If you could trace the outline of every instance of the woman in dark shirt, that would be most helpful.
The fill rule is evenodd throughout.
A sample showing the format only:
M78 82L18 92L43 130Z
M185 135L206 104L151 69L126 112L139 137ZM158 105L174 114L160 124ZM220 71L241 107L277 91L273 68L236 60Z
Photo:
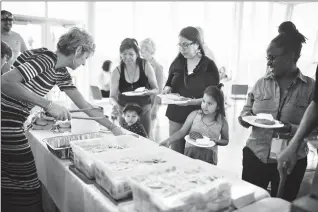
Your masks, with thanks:
M181 128L187 117L192 111L200 109L201 100L205 88L211 85L219 85L219 74L218 69L213 61L207 57L206 57L203 49L199 32L195 27L187 27L182 29L179 35L179 53L176 58L172 63L169 70L169 75L163 92L164 94L171 93L179 93L181 96L193 98L194 99L185 104L169 105L167 109L166 114L169 120L169 132L170 136ZM170 147L176 151L183 154L184 152L185 141L183 139L175 143Z
M157 83L154 71L150 63L145 60L140 58L139 48L136 39L127 38L122 41L120 48L121 60L120 64L112 73L111 79L110 94L110 102L113 106L113 110L115 115L120 117L120 123L123 124L123 118L121 117L124 106L128 103L136 103L142 107L143 111L140 117L140 120L148 135L150 130L150 123L151 101L151 95L155 95L159 92ZM133 91L140 87L144 87L148 89L142 96L127 96L122 94L125 92Z

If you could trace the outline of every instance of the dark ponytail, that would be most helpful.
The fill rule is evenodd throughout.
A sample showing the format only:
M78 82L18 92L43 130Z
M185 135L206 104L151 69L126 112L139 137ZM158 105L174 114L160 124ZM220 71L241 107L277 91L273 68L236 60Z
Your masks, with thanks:
M225 85L223 83L219 83L216 87L220 90L222 90L222 87Z
M275 42L278 46L283 48L285 52L290 52L295 53L296 59L296 63L298 59L299 59L302 47L302 44L305 43L307 38L297 30L296 26L292 22L288 21L281 23L278 29L279 35L275 37L271 42Z

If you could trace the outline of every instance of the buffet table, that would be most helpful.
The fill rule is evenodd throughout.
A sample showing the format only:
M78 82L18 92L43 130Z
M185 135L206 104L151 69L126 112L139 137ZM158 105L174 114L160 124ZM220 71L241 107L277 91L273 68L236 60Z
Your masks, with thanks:
M131 209L133 205L132 201L123 202L118 204L106 196L93 184L87 184L70 170L69 165L73 164L68 160L61 160L54 155L48 150L46 145L42 139L61 135L52 132L40 130L40 131L31 130L27 134L35 159L39 178L47 190L49 194L61 212L71 212L75 211L80 212L84 211L89 212L117 212L119 209L132 212ZM240 212L245 211L244 207L265 198L269 198L269 194L264 189L260 188L234 177L231 173L224 171L217 167L201 161L199 163L215 176L224 176L230 179L233 184L232 189L232 198L238 206ZM109 133L105 136L114 136ZM242 198L242 195L247 195L246 197Z

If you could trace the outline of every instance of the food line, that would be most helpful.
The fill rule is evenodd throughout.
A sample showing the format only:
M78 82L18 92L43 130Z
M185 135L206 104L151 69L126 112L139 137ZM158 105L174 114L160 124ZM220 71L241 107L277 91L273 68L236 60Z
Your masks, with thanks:
M105 192L101 192L99 188L92 184L87 184L70 170L69 167L73 163L68 160L61 160L48 151L46 144L42 141L46 138L54 137L57 135L52 132L41 130L31 130L28 137L29 137L32 149L34 153L36 165L38 170L38 174L40 179L55 203L60 210L64 212L73 211L118 211L118 207L123 208L123 209L132 207L133 203L132 201L115 202L109 197L105 196ZM243 207L258 200L269 197L268 193L262 189L238 179L234 179L231 174L209 164L202 162L198 162L215 176L221 176L230 177L232 184L232 201L236 203L238 207ZM177 153L171 152L177 158L182 158L186 159L186 157ZM113 135L110 134L106 134L106 138Z

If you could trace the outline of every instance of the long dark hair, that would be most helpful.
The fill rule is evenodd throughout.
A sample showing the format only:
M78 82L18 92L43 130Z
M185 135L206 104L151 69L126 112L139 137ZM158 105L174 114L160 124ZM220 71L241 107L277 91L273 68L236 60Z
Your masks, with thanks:
M204 94L205 94L213 98L214 98L217 103L217 108L215 117L215 121L217 121L218 118L221 114L224 117L226 117L224 103L224 95L222 90L220 89L224 86L223 85L221 82L219 85L215 86L209 86L205 89Z
M194 27L190 26L189 26L185 28L184 28L180 31L179 36L183 37L191 41L196 44L198 44L200 53L203 56L205 56L205 53L203 47L200 33L198 29ZM172 63L171 66L173 66L178 63L180 63L182 68L183 66L185 70L186 64L186 60L183 55L179 52L178 54ZM184 83L186 87L187 88L188 88L187 77L188 75L189 74L185 72L184 75Z
M180 36L185 38L196 44L198 44L200 53L203 56L205 56L205 52L204 51L200 34L199 30L197 28L190 26L184 28L180 31L179 36ZM182 54L179 52L176 58L176 59L183 58Z
M120 54L124 52L125 50L130 49L132 48L135 52L137 55L136 64L139 66L140 70L143 70L142 64L142 60L143 60L140 56L140 52L137 40L133 38L126 38L121 42L120 49ZM120 57L120 66L121 70L124 70L125 64Z
M278 35L271 41L274 42L279 47L283 48L285 53L294 53L296 57L295 60L296 63L301 55L302 44L305 43L307 38L297 30L296 26L291 22L289 21L288 21L281 23L278 29L279 35Z

